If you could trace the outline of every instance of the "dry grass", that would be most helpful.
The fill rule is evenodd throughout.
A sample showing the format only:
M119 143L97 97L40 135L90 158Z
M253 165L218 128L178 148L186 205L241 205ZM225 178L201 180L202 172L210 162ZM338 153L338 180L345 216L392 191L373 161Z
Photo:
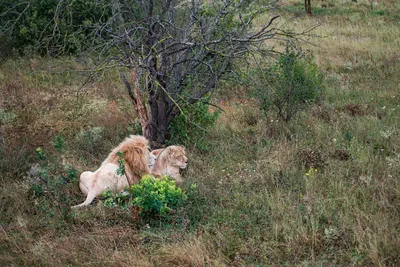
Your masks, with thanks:
M324 99L302 112L288 123L277 121L273 111L261 112L256 101L232 95L224 95L220 103L224 110L216 126L207 138L212 150L201 152L194 146L188 148L190 167L185 174L184 190L192 183L198 184L198 191L190 197L186 205L169 221L133 221L129 215L104 208L99 203L73 214L68 207L79 202L79 189L75 181L53 186L60 193L46 197L34 197L26 172L37 159L34 150L39 146L58 157L51 145L55 136L60 133L66 138L66 146L58 167L50 172L54 176L63 172L68 162L80 171L95 168L104 158L110 148L134 131L135 115L115 73L110 73L93 88L78 92L80 75L64 73L57 64L58 74L48 71L48 65L58 63L43 59L9 61L0 66L0 102L1 116L0 135L1 198L0 261L6 265L31 265L192 266L320 266L396 266L400 264L400 148L400 86L399 39L398 21L400 6L394 1L339 1L313 1L314 17L303 16L301 3L293 0L283 1L279 10L284 18L297 15L291 26L299 30L318 23L317 34L327 37L313 40L316 46L302 45L312 51L320 68L327 76L327 90ZM88 133L95 134L89 139L81 139ZM82 68L69 62L66 67ZM317 167L317 172L309 171L309 167ZM242 88L239 96L246 95Z
M201 238L191 237L187 236L184 241L177 243L169 244L165 244L160 247L157 252L156 262L161 266L191 266L198 267L207 265L216 266L223 266L223 263L219 262L215 260L204 242Z

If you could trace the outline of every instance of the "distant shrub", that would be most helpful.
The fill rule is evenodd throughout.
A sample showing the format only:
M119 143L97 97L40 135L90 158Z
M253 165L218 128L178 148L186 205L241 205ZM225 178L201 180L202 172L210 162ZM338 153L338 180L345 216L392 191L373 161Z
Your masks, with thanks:
M114 194L110 191L106 191L103 195L106 199L103 204L108 207L118 207L124 210L127 210L131 207L137 207L141 211L141 215L145 217L163 216L167 215L184 203L187 198L186 194L182 190L182 189L176 186L175 181L165 176L160 179L156 178L151 175L146 175L141 179L140 183L134 185L130 188L121 193Z
M6 51L7 53L14 52L20 54L27 54L33 52L37 52L54 56L61 54L75 54L79 52L84 48L93 45L93 39L92 28L96 23L105 21L111 16L111 10L108 5L102 5L98 1L88 0L60 1L51 0L29 1L17 0L15 1L0 1L0 25L5 26L0 30L6 30L4 36L0 36L0 56Z
M75 139L76 145L83 151L90 154L95 154L99 149L99 147L102 147L102 141L104 132L104 128L102 127L93 127L89 128L83 129L78 133L76 134Z
M182 107L182 113L174 119L169 126L169 130L170 136L168 142L170 144L182 144L186 146L193 145L202 151L208 150L208 146L207 142L206 137L207 132L214 127L220 113L218 110L214 112L209 112L209 105L202 102L198 102L194 104Z
M0 124L5 124L13 121L17 116L16 114L9 112L8 112L5 110L1 108L0 109Z
M285 121L289 121L296 113L315 100L319 98L323 90L323 75L318 70L317 66L313 61L311 57L304 57L299 53L287 48L273 67L262 69L255 73L260 77L257 81L254 92L256 97L260 99L262 103L262 109L267 110L272 107L277 113L280 118Z

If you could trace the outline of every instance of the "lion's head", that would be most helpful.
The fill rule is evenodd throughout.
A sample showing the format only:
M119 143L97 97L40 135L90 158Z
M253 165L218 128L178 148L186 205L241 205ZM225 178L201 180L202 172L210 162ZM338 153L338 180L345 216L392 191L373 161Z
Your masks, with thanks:
M156 156L150 153L149 142L145 137L136 135L132 135L127 138L115 148L111 152L108 157L102 164L111 163L119 165L120 156L118 152L122 152L125 166L125 173L127 176L130 185L131 184L140 181L141 177L146 174L150 174L150 169L155 163Z
M188 157L187 159L185 148L181 146L171 146L167 148L169 155L170 162L172 166L176 166L182 169L184 169L187 167L188 161Z
M175 179L178 183L183 181L180 175L179 169L183 169L187 167L188 161L184 147L180 146L173 145L168 147L164 149L160 149L154 150L150 153L157 157L156 162L151 170L154 175L168 175Z

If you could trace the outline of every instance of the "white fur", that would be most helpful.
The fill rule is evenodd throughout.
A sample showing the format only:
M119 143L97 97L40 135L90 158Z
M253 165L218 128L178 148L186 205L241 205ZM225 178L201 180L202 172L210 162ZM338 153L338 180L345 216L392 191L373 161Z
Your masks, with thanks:
M117 170L119 166L112 163L107 163L103 162L99 169L94 172L88 171L83 172L80 177L80 182L79 186L82 192L86 196L86 200L82 203L71 208L76 208L86 206L92 203L95 197L101 196L104 191L109 190L115 193L123 191L126 187L130 187L126 176L124 175L122 176L117 174ZM154 165L156 158L153 154L149 153L149 166L150 168Z
M80 177L80 182L79 186L81 190L87 198L84 202L71 208L75 208L89 205L93 200L94 198L99 196L106 190L110 190L114 192L120 192L124 190L124 188L128 187L129 185L128 181L125 175L122 176L117 174L118 166L114 164L110 163L102 164L99 169L94 172L88 171L83 172Z

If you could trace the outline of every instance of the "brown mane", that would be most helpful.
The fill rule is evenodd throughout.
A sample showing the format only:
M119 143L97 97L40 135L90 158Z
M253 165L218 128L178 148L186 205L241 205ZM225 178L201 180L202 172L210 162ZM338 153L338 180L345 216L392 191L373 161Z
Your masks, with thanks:
M148 148L148 141L145 137L136 135L132 135L128 137L115 148L110 153L107 158L102 164L111 163L118 165L118 161L120 158L117 154L118 152L122 152L124 156L125 168L125 173L128 179L129 184L131 185L139 181L143 175L148 174L151 172L148 166L146 155Z

